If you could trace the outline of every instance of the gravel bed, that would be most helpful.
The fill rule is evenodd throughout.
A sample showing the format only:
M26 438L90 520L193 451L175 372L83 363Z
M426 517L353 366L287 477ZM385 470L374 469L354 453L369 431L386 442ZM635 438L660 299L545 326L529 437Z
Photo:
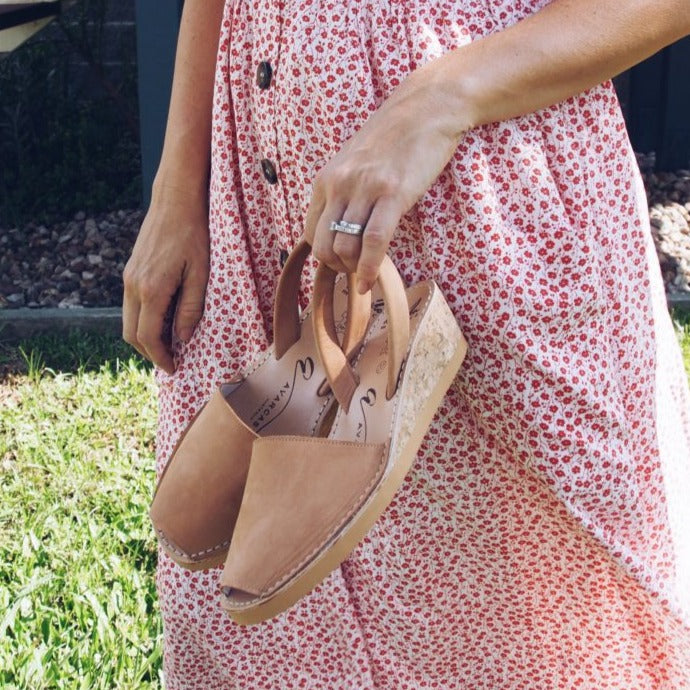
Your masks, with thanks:
M660 264L667 294L681 294L690 297L690 170L681 170L674 172L653 172L654 159L653 154L638 157L648 197L651 229Z
M38 307L58 307L63 308L120 306L122 297L122 272L131 250L144 215L142 210L121 210L90 217L80 211L72 220L49 226L29 223L20 228L0 229L0 308Z
M121 275L144 215L142 209L120 210L91 217L80 211L72 220L49 226L31 223L19 228L0 229L0 309L54 307L67 308L120 306L122 294ZM649 199L651 227L667 292L690 296L690 170L682 170L671 173L654 173L654 154L638 156Z

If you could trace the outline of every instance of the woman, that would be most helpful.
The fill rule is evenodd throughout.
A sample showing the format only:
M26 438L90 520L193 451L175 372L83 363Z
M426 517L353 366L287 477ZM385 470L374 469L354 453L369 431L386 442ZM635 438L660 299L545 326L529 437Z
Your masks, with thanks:
M611 83L600 83L690 31L690 5L684 0L443 0L402 2L186 0L166 139L152 202L124 276L124 338L160 367L159 471L191 418L222 379L249 366L270 341L272 298L282 260L304 231L318 259L339 270L357 271L363 291L371 285L385 252L390 254L407 282L433 277L441 287L469 342L469 354L422 446L416 465L388 510L343 566L297 605L268 623L240 629L219 610L218 570L189 574L161 556L157 581L165 627L165 669L167 688L593 688L690 688L690 507L690 402L649 234L644 192ZM330 232L330 223L341 220L365 226L361 237ZM174 307L174 337L166 340L164 323Z

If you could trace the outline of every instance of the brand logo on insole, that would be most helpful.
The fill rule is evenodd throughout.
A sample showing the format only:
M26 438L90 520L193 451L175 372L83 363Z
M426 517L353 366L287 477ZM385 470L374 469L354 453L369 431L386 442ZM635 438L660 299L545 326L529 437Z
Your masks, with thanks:
M342 334L345 330L347 322L347 312L342 312L337 320L335 324L337 334Z
M373 312L378 315L382 314L384 311L384 302L381 297L373 302L372 307ZM419 308L421 304L422 299L417 299L409 308L409 316L414 317L419 312ZM386 321L382 323L385 325Z
M362 415L362 420L358 425L356 432L356 438L362 442L366 442L368 430L367 415L366 408L371 408L375 406L377 395L375 388L368 388L365 394L359 397L359 404Z
M417 299L412 305L409 310L409 314L411 318L417 315L419 311L419 308L421 304L421 299Z
M364 394L360 396L358 402L362 417L362 420L358 423L355 435L356 439L362 442L366 442L368 434L368 426L367 413L376 405L377 397L377 393L375 388L369 387ZM387 339L383 339L376 354L377 358L377 362L375 368L376 373L379 374L387 367L388 343ZM409 307L409 313L411 319L418 314L422 300L418 299ZM383 299L378 299L372 305L373 311L378 314L383 313ZM384 320L381 326L382 331L385 327L386 323Z
M314 363L312 357L307 357L304 359L298 359L294 368L291 379L284 382L272 397L266 399L251 417L252 426L257 433L274 421L283 413L289 404L295 389L296 383L301 380L306 381L310 379L314 372Z
M377 353L377 362L375 368L375 372L378 374L382 373L385 369L387 365L388 344L388 340L387 338L382 341L379 351ZM419 299L411 305L409 313L411 319L419 312L419 308L421 303L421 299ZM385 320L380 327L382 331L385 327L387 323Z

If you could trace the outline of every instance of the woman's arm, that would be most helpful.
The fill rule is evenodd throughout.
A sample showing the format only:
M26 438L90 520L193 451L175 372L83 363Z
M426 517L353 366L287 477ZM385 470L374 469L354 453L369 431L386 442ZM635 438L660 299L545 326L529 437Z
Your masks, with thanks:
M452 51L416 70L402 83L318 175L306 223L306 236L313 241L315 256L337 270L357 270L361 291L370 288L401 216L415 203L434 181L457 148L464 133L473 127L525 114L568 98L613 76L690 32L690 0L554 0L540 11L502 31ZM367 225L362 238L329 232L330 222L341 219Z
M555 0L540 11L507 29L447 54L418 72L417 77L429 77L430 88L449 97L447 108L458 113L457 136L472 127L529 113L565 99L594 86L620 73L671 43L690 33L690 0Z
M185 193L192 191L207 195L211 137L211 116L215 69L221 18L225 0L185 0L179 33L172 91L164 144L159 168L153 187L155 192L165 186L172 186Z
M201 317L208 274L208 181L210 156L213 88L218 40L224 0L186 0L180 27L170 107L161 161L153 184L151 204L124 272L123 338L154 363L169 373L174 371L170 339L164 332L164 320L176 296L174 322L176 334L183 340L187 340Z

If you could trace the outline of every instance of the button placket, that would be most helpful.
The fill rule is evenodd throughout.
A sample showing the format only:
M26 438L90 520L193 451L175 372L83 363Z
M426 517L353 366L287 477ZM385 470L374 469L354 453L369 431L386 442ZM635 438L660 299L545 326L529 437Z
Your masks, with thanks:
M280 54L282 46L284 3L279 0L262 0L260 11L262 15L259 24L265 28L264 34L259 38L262 51L257 57L255 77L256 101L259 114L262 120L262 145L259 162L262 174L269 186L271 203L279 244L279 260L282 267L293 244L286 192L282 184L284 180L280 170L279 137L276 107L276 79L280 65Z

